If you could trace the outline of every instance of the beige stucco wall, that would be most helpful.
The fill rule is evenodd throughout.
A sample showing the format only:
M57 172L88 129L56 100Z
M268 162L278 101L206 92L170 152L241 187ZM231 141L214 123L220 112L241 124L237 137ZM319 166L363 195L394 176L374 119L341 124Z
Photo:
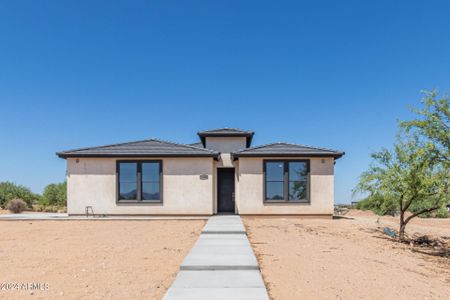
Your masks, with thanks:
M219 152L226 153L234 152L235 151L246 148L246 138L244 137L206 137L205 140L205 147Z
M68 209L68 214L85 214L85 206L92 206L96 214L138 214L161 215L209 215L213 213L214 190L213 185L213 168L214 162L212 158L160 158L163 162L163 204L142 204L116 203L116 160L121 159L105 158L79 158L78 164L75 157L67 159ZM200 174L209 175L207 180L200 180Z
M85 206L92 206L96 214L106 214L181 215L209 215L217 212L217 168L226 167L234 167L236 172L235 191L236 213L243 214L258 214L329 215L333 214L334 194L334 160L330 158L310 158L311 181L310 188L310 203L306 204L290 203L263 203L263 158L241 158L233 163L226 154L226 161L215 161L211 158L160 158L163 162L163 204L140 204L116 203L116 159L110 158L79 158L78 164L75 158L67 158L68 208L68 214L85 214ZM208 179L200 180L200 174L208 174Z
M282 214L329 215L333 214L334 202L334 162L333 158L310 158L310 172L311 176L310 191L310 203L306 204L294 203L288 203L284 204L276 203L263 203L263 158L239 158L239 165L236 189L236 195L239 199L236 202L238 214Z

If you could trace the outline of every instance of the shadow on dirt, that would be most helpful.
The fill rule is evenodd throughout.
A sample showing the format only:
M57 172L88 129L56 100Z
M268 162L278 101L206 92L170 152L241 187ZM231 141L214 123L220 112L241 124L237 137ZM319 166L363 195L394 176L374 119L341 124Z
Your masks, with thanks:
M347 219L348 220L353 220L355 219L351 217L347 217L342 215L333 215L333 220Z

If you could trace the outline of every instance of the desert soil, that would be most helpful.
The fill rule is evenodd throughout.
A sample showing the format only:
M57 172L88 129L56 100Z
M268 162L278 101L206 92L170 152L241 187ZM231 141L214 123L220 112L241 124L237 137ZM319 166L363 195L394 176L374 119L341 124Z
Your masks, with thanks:
M21 283L48 283L48 291L0 290L0 299L161 299L177 274L180 264L197 239L205 222L201 220L173 220L169 221L1 221L0 250L0 282Z
M263 217L245 217L244 221L250 241L260 264L263 276L271 298L277 299L450 299L450 259L421 253L421 248L398 243L391 240L381 232L384 226L396 226L396 218L390 217L379 218L370 213L351 211L345 219L311 219ZM407 230L410 235L419 234L426 234L443 237L450 241L450 219L419 219L412 221Z

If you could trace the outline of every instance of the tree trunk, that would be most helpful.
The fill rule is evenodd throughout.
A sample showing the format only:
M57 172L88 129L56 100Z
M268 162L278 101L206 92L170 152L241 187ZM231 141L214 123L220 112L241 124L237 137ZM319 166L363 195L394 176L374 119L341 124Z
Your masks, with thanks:
M401 210L400 215L400 222L399 237L400 241L404 241L405 230L406 224L404 219L404 215L405 211Z
M400 241L404 241L405 235L405 228L407 224L408 224L410 220L424 213L431 212L438 209L439 207L440 206L436 206L426 209L424 209L411 215L405 219L404 216L406 210L401 210L400 215L400 224L399 237Z

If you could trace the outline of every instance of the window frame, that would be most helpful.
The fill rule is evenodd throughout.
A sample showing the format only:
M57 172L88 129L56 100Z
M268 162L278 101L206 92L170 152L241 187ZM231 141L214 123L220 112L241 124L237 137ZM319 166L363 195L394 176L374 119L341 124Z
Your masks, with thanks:
M311 203L310 190L311 179L310 168L310 159L263 159L263 202L266 203ZM306 163L307 171L306 187L307 189L306 195L306 199L298 199L289 200L289 185L290 181L289 174L289 162L301 162ZM280 163L281 161L284 165L283 176L283 199L275 200L267 199L266 193L267 189L267 174L266 169L267 163Z
M163 160L116 160L116 203L119 204L127 203L144 204L148 204L155 203L159 204L163 203ZM142 185L142 163L159 163L159 199L153 200L143 200L142 193L143 192ZM120 163L137 163L137 192L136 190L137 199L120 199Z

